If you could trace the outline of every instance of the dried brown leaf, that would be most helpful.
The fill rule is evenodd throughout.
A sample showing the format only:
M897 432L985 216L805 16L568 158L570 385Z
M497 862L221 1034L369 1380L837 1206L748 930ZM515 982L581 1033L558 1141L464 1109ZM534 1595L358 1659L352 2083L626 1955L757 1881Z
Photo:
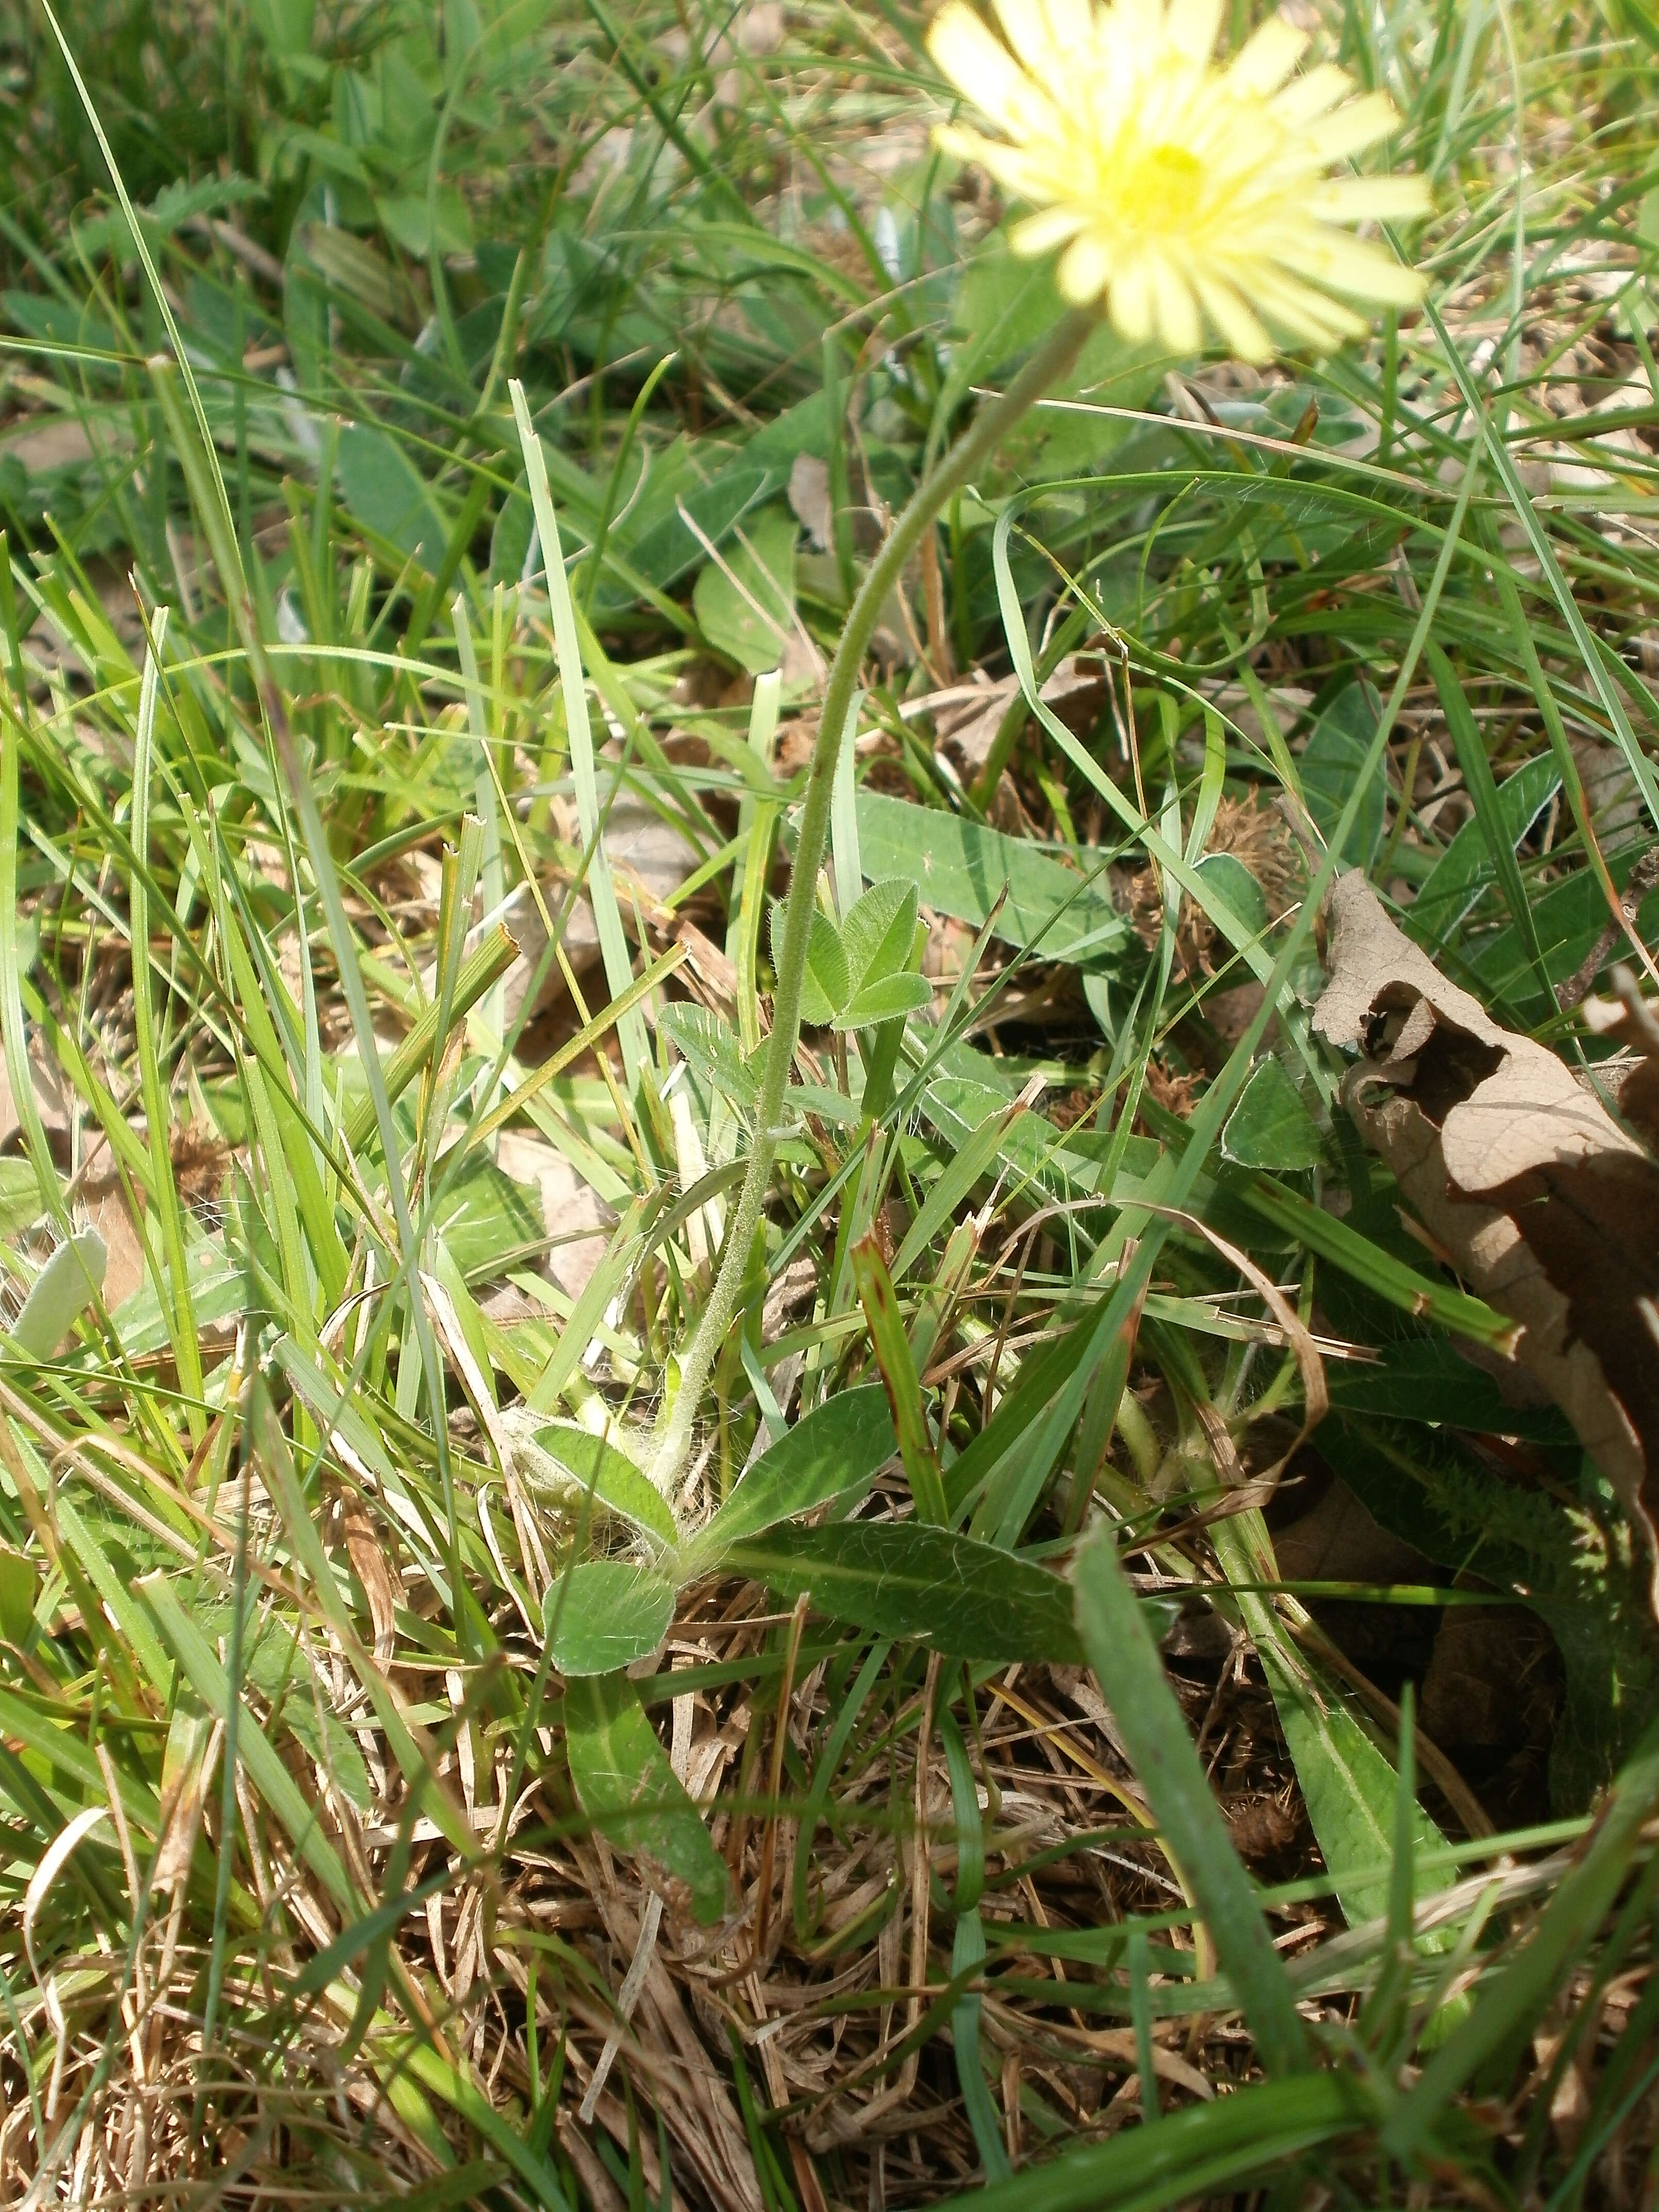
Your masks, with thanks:
M362 1498L354 1492L348 1492L342 1499L342 1531L351 1565L362 1588L369 1608L375 1658L383 1662L391 1656L396 1646L395 1608L400 1593L390 1566L381 1534Z
M1365 878L1356 871L1341 877L1329 897L1329 981L1315 1024L1333 1042L1362 1054L1344 1084L1344 1098L1367 1143L1385 1159L1421 1223L1481 1297L1522 1326L1514 1356L1560 1406L1652 1547L1659 1491L1659 1166L1552 1051L1496 1024L1473 996L1449 982L1390 921Z

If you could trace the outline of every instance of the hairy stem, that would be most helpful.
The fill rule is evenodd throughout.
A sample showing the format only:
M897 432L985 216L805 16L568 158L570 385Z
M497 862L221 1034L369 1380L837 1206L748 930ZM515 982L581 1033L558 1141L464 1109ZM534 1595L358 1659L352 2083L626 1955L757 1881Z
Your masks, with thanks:
M836 763L863 659L881 612L913 552L948 501L971 479L1028 410L1073 363L1096 323L1093 314L1079 310L1068 313L1002 394L982 409L966 434L919 486L873 562L851 607L827 681L799 830L773 1008L772 1030L752 1148L737 1206L729 1223L720 1267L659 1429L650 1472L659 1487L666 1490L684 1463L702 1393L737 1309L779 1141L785 1093L799 1033L802 988L817 878L827 839Z

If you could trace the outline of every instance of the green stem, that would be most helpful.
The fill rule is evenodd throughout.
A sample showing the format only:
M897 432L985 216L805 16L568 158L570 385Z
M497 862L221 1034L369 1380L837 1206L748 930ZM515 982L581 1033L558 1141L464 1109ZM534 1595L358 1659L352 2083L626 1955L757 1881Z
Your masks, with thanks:
M1096 324L1094 314L1079 309L1068 313L1002 394L982 409L964 436L919 486L869 570L851 608L828 678L799 830L773 1012L771 1042L747 1171L726 1237L720 1266L660 1425L650 1472L654 1483L667 1490L684 1462L702 1395L737 1310L779 1142L784 1097L799 1033L802 987L817 882L827 838L836 762L864 658L881 613L913 553L948 501L973 477L1034 403L1071 368Z

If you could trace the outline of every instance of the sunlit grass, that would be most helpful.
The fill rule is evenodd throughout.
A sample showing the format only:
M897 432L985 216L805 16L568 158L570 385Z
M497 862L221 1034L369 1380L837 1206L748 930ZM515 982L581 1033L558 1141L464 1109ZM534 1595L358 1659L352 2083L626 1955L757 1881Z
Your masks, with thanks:
M1328 48L1401 112L1395 158L1433 178L1430 313L1322 363L1196 372L1107 332L945 513L880 621L831 813L822 917L844 925L866 884L908 883L927 925L925 1007L909 945L827 951L749 1275L668 1497L641 1469L708 1292L753 1137L780 895L824 675L859 580L920 473L1027 356L1056 301L927 135L948 107L908 12L532 9L264 10L210 36L112 3L63 22L154 267L135 250L85 108L42 21L20 27L4 250L9 418L0 428L0 1015L8 1093L0 1194L9 1315L76 1236L0 1362L0 2076L4 2186L82 2202L194 2188L578 2206L913 2203L991 2182L998 2208L1194 2200L1624 2202L1652 2156L1653 1635L1627 1525L1553 1407L1512 1407L1462 1351L1509 1328L1407 1230L1307 1016L1320 977L1310 884L1334 840L1495 1019L1594 1055L1559 986L1652 948L1656 240L1640 130L1656 88L1638 21L1406 7L1328 24ZM518 378L544 461L568 588L548 591L510 388ZM1322 1392L1331 1406L1268 1508L1214 1518L1227 1488L1283 1464ZM1448 1680L1490 1683L1506 1732L1445 1741ZM1139 1603L1075 1539L1117 1542ZM172 319L201 404L163 362Z

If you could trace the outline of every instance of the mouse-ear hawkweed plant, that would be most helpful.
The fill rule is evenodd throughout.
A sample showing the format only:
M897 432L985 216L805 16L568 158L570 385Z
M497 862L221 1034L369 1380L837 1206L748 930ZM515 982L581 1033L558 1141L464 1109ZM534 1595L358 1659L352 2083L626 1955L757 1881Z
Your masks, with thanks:
M1014 251L1036 257L1058 250L1057 285L1070 307L1004 392L987 404L919 487L871 566L850 610L826 685L799 824L773 1006L772 1033L750 1156L714 1284L662 1414L650 1472L665 1490L684 1462L701 1396L739 1300L768 1189L799 1029L803 977L838 755L861 665L881 611L945 504L975 477L1031 405L1073 366L1103 313L1127 339L1158 339L1180 355L1199 350L1206 317L1237 356L1262 362L1275 350L1269 326L1293 343L1322 348L1364 332L1365 319L1334 294L1374 307L1415 305L1423 280L1350 227L1425 214L1428 186L1418 176L1332 176L1331 168L1387 137L1396 118L1384 94L1350 97L1350 79L1329 64L1295 75L1307 39L1279 16L1267 20L1224 67L1213 59L1223 0L994 0L1000 40L963 0L950 0L933 24L928 46L941 71L999 135L995 139L952 123L936 132L943 149L982 166L1030 210L1011 233Z

